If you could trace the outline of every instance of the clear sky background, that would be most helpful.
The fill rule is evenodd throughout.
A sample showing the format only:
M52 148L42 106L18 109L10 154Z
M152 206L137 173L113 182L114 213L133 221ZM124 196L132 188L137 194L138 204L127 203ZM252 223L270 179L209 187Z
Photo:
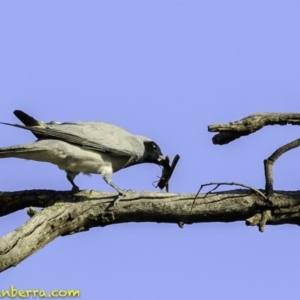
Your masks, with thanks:
M104 121L121 126L134 133L150 137L159 144L164 154L173 157L178 153L181 157L171 182L171 191L178 193L196 193L201 184L213 181L236 181L258 188L264 188L263 160L279 147L299 137L300 129L295 126L283 126L269 127L224 146L213 145L206 127L210 124L231 122L257 112L300 112L300 106L300 1L294 1L91 1L0 1L0 121L18 123L12 111L19 108L43 121ZM0 274L0 289L9 288L12 284L19 289L80 289L83 299L127 300L140 299L299 299L300 241L300 228L291 225L267 226L263 235L254 227L246 227L244 222L187 225L181 230L177 225L148 223L131 223L91 229L87 232L59 238L15 267ZM0 160L0 189L4 191L39 189L68 190L70 185L62 171L50 164L12 159ZM116 173L113 178L116 184L125 189L155 191L151 184L162 171L156 166L151 164L136 166ZM279 159L274 168L275 189L298 190L300 185L299 162L299 149L294 149ZM0 147L35 141L31 133L2 125L0 129ZM29 219L24 210L0 219L0 235L5 235ZM113 191L98 175L89 177L80 175L75 180L81 189Z

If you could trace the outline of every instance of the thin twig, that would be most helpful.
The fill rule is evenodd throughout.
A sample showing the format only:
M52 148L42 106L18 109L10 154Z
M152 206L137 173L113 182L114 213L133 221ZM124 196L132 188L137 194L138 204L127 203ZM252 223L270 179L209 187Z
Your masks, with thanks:
M250 186L244 184L233 182L221 182L219 183L213 182L210 183L202 184L199 189L194 198L190 212L191 215L192 211L195 201L203 187L211 185L216 185L216 186L204 195L203 199L209 194L213 192L215 190L221 185L234 185L243 187L249 189L263 197L266 201L269 198L260 191Z

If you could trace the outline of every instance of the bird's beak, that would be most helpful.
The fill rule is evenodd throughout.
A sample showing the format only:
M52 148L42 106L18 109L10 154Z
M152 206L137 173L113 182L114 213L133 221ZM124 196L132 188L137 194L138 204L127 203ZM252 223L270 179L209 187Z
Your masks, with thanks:
M160 155L158 158L158 161L160 165L164 165L166 158L164 156Z

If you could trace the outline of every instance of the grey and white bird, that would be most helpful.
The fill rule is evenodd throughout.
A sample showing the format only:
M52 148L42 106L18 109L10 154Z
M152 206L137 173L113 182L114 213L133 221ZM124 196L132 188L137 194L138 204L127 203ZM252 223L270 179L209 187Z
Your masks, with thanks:
M0 158L6 158L10 157L52 163L58 166L58 168L66 172L68 181L72 184L72 191L79 191L78 186L74 183L74 179L79 173L90 174L101 174L106 183L116 190L120 195L124 195L125 191L121 189L112 182L112 174L120 170L137 164L146 163L152 163L163 166L165 162L165 158L157 144L146 137L135 135L117 126L102 122L90 122L64 123L54 122L46 123L39 121L19 110L15 110L14 114L24 125L6 123L2 122L0 123L31 131L37 137L37 141L32 143L0 148Z

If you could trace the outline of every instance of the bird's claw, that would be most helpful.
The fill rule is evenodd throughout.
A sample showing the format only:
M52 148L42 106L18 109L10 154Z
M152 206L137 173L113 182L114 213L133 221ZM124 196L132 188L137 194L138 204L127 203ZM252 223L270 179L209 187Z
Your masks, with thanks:
M126 194L131 194L135 192L135 190L133 189L127 189L129 190L124 190L126 196Z
M135 190L131 189L127 189L129 190L120 190L117 197L116 198L113 202L113 206L117 206L115 205L120 201L122 197L126 197L129 194L131 194L135 192Z
M127 189L129 190L118 190L119 196L124 196L124 197L128 194L134 193L136 191L132 189Z
M73 193L76 193L80 191L79 187L77 186L73 186L71 190Z

